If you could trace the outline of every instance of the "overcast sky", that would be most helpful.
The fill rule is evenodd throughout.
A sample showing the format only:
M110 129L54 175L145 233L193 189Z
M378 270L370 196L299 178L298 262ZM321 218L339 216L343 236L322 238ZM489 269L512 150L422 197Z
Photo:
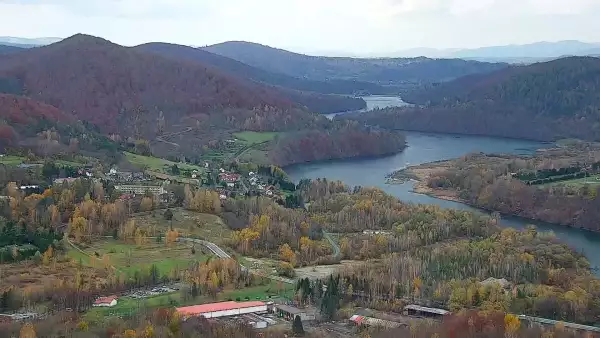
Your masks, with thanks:
M459 48L573 39L592 42L600 39L600 0L36 0L0 0L0 36L39 37L53 36L66 37L79 32L103 37L119 44L130 45L153 41L160 41L200 46L231 40L250 41L306 53L341 52L356 54L384 54L416 47Z

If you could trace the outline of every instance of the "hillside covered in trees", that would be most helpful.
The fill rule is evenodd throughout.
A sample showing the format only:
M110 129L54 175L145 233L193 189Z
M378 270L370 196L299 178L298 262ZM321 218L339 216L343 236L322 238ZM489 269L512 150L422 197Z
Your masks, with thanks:
M336 159L383 156L397 153L405 148L405 137L398 132L365 128L352 123L344 125L339 125L327 130L313 130L296 133L277 139L268 154L270 162L280 166L285 166L298 163Z
M446 81L470 74L483 73L505 68L506 64L494 63L488 63L455 59L403 58L383 58L371 59L340 57L322 57L299 54L258 44L238 41L232 41L205 47L204 50L234 59L252 66L272 72L285 74L296 77L322 81L327 79L350 80L375 83L384 86L390 86L397 93L417 84Z
M16 46L4 45L0 44L0 54L6 54L18 52L23 50L23 48L15 47Z
M105 155L116 156L117 145L88 124L78 121L72 116L50 105L33 100L25 97L6 94L0 94L0 148L4 150L9 148L19 152L23 147L40 156L51 156L55 155L72 156L84 154L100 157Z
M590 265L586 258L558 241L553 233L542 233L532 226L522 231L499 227L501 219L464 211L440 208L436 206L406 204L376 188L347 187L341 182L319 180L310 182L301 182L300 187L304 200L310 202L309 212L313 221L320 223L325 230L339 234L342 258L367 260L358 266L347 267L340 271L339 289L347 301L353 301L362 306L398 311L404 301L420 300L434 306L448 308L456 313L462 309L478 308L483 310L523 314L581 323L596 323L599 313L594 304L600 300L600 281L590 272ZM505 289L496 283L481 283L490 277L506 279L510 284ZM363 230L381 230L380 234L364 234Z
M600 231L597 220L600 216L600 201L597 180L593 176L598 173L598 161L600 161L600 152L597 148L587 149L566 148L541 152L533 157L521 157L494 155L471 154L464 157L448 161L426 164L408 169L408 173L416 176L421 182L416 186L416 191L459 200L475 206L508 214L596 231ZM530 180L530 177L546 176L550 173L558 173L576 170L584 175L573 176L567 173L557 178L576 179L581 181L574 184L554 177Z
M0 86L3 92L26 95L74 115L78 119L93 123L106 132L130 135L136 133L149 137L156 134L156 125L161 111L168 125L182 122L184 118L196 115L205 115L234 127L241 127L247 119L258 117L274 118L288 123L278 123L290 128L296 123L313 119L303 105L293 101L278 89L233 77L213 68L199 63L175 60L113 44L103 39L82 35L77 35L54 44L0 57ZM318 102L318 97L310 96L311 103Z
M364 92L380 94L390 93L388 89L373 83L348 80L327 80L321 81L295 77L284 73L273 72L258 68L218 54L214 54L202 49L179 45L163 43L149 43L134 47L136 49L153 52L177 59L186 59L200 62L214 67L235 76L247 78L252 80L290 89L328 94L352 94Z
M353 117L367 123L387 128L422 131L485 135L542 140L552 140L564 138L577 138L591 140L600 140L600 98L596 94L600 86L600 59L592 57L568 57L553 61L518 67L512 67L487 74L477 74L434 86L407 94L403 99L418 105L417 107L389 109Z

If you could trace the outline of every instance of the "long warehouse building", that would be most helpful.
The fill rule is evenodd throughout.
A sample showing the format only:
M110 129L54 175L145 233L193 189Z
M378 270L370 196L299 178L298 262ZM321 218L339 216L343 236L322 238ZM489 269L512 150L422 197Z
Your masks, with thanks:
M176 311L186 318L197 316L201 316L207 318L214 318L241 315L255 313L262 313L267 312L267 307L266 303L258 301L239 302L231 301L226 302L212 303L177 308Z

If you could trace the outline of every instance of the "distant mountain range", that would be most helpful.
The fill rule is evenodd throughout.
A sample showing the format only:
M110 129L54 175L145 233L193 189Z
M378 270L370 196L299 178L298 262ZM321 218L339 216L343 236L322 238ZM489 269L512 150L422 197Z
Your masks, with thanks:
M30 38L13 37L5 36L0 36L0 45L20 47L23 48L28 48L47 45L57 42L62 40L62 38L52 37Z
M303 91L307 91L330 94L351 94L365 92L379 94L392 94L393 90L374 83L349 80L329 80L321 81L295 77L286 74L270 72L262 69L251 66L233 59L209 52L198 48L194 48L181 45L162 43L147 43L134 48L137 49L156 53L171 58L201 62L227 72L234 76L241 77L281 87Z
M360 121L386 128L464 134L475 134L549 141L564 138L574 138L600 141L600 98L597 94L600 90L600 58L590 57L567 57L551 61L524 66L515 66L487 74L477 74L409 93L403 97L405 101L416 104L416 108L392 109L357 116Z
M270 72L284 74L295 77L319 81L346 80L376 83L380 85L396 87L401 91L424 83L448 81L466 75L488 72L506 67L506 64L480 62L455 59L433 59L424 57L408 58L362 58L309 56L254 43L238 41L232 41L206 47L205 51L224 56Z
M589 43L572 40L552 42L538 42L529 44L517 45L494 46L471 49L445 49L423 48L411 49L394 53L393 56L408 57L425 56L439 58L457 58L493 62L530 63L548 60L566 56L581 56L600 55L600 43Z

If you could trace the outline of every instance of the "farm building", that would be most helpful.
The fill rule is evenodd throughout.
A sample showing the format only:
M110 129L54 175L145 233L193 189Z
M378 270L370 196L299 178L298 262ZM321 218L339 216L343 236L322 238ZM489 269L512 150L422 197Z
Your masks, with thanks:
M403 326L406 326L406 324L375 318L365 316L357 315L353 315L349 320L354 324L358 326L380 327L389 329L396 328Z
M408 305L404 307L404 314L407 315L418 316L422 317L437 318L442 317L450 313L449 311L442 309L425 307L417 305Z
M544 318L532 317L524 315L519 315L518 318L526 325L531 327L536 325L541 326L554 327L561 324L566 328L573 331L594 332L600 332L600 327L593 326L589 326L580 324L565 322L561 322L549 319Z
M230 301L226 302L212 303L177 308L176 311L185 317L198 316L202 316L206 318L214 318L230 316L234 316L255 313L262 313L267 312L267 305L263 302L257 301L241 302Z
M107 297L101 297L97 299L96 300L93 305L95 307L112 307L116 305L117 303L118 297L116 296L109 296Z
M307 311L291 306L280 304L276 304L274 307L274 311L277 315L286 319L287 320L294 320L296 316L300 316L301 320L305 321L306 320L314 320L316 315L307 313Z

